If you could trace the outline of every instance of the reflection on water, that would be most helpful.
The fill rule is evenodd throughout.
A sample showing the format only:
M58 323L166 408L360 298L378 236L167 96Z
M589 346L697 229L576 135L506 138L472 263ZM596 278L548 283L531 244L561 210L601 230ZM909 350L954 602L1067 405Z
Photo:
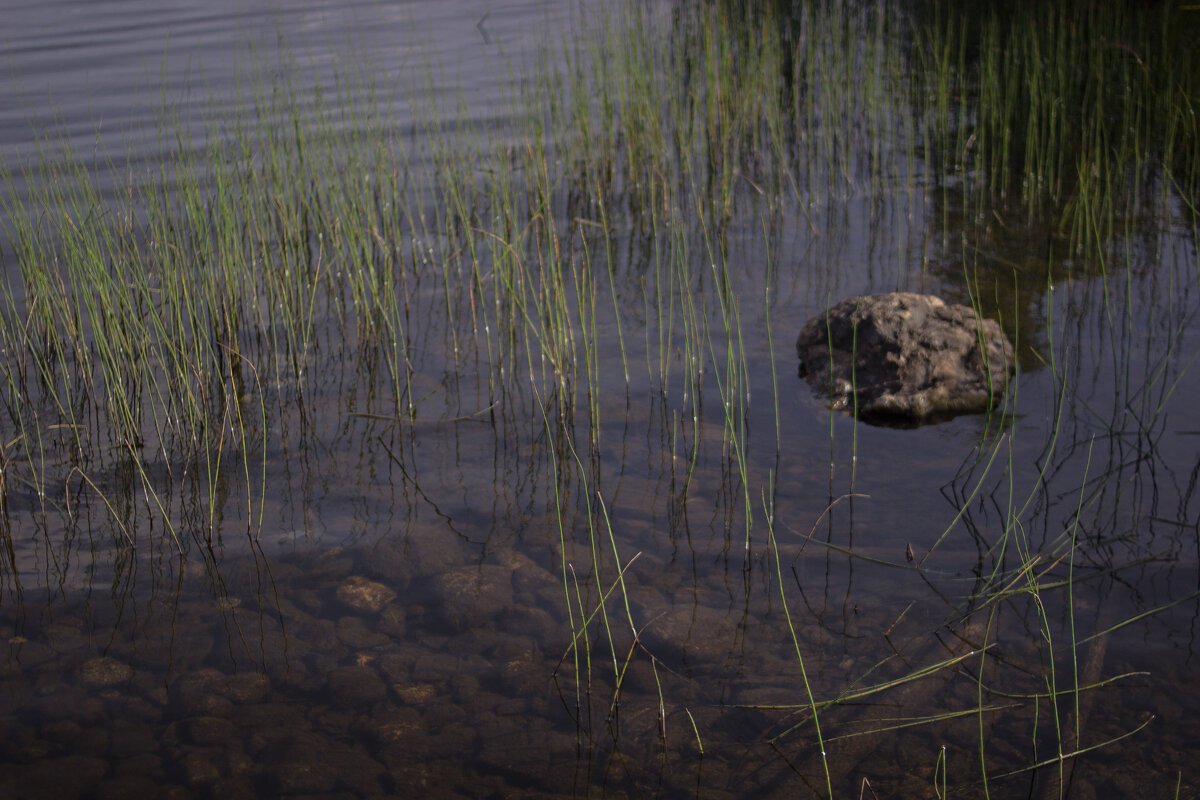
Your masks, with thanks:
M1165 210L1137 238L1111 244L1130 266L1110 281L1102 265L1056 250L1049 227L970 215L916 166L907 183L828 195L803 209L773 207L750 190L719 240L730 291L763 306L744 304L745 414L730 414L713 375L728 366L721 343L702 358L709 372L692 383L695 354L658 346L656 310L646 296L665 233L638 224L601 241L586 227L565 246L618 251L612 304L625 314L620 335L603 309L587 385L558 385L553 396L494 390L477 340L473 372L426 290L414 292L413 418L401 419L378 353L347 343L311 353L310 380L261 390L275 410L245 449L220 460L132 464L118 448L82 465L65 447L53 464L5 464L0 615L9 640L0 695L0 795L7 797L564 796L937 796L944 785L962 792L1044 797L1165 796L1196 791L1190 755L1197 740L1193 650L1197 602L1197 446L1190 400L1198 339L1194 244ZM1000 418L966 417L912 431L870 427L826 408L796 376L792 336L832 298L897 288L937 291L956 301L973 297L1020 335L1022 374ZM229 28L279 29L319 65L348 38L385 52L410 21L456 54L526 41L547 10L535 4L477 17L443 5L306 7L224 16L180 8L146 25L109 8L91 63L110 47L140 65L157 24L178 31L219 70ZM21 70L71 69L72 35L47 25L4 48ZM76 147L97 121L78 96L59 98ZM462 54L458 76L476 99L502 78ZM5 158L26 159L32 145L11 115L3 122ZM134 91L119 67L95 73L121 107ZM172 51L165 68L168 96L188 83ZM504 111L467 101L459 111L474 122ZM344 330L327 319L326 344ZM21 481L38 470L62 480ZM381 56L382 75L404 69Z
M280 62L294 55L302 91L374 93L391 106L396 133L410 136L414 109L430 101L458 102L461 121L503 123L487 100L499 96L509 80L506 60L530 49L537 26L566 24L571 4L540 2L491 2L484 8L468 0L381 2L370 0L331 3L320 0L258 0L248 3L226 2L201 6L179 2L147 4L138 0L26 2L7 3L0 46L0 158L20 187L24 169L37 171L46 135L62 135L64 145L87 162L103 194L121 191L125 164L137 170L177 154L177 142L161 139L164 112L195 152L202 152L217 120L228 120L250 109L256 92L268 91L281 74ZM370 79L350 88L343 81L366 64Z

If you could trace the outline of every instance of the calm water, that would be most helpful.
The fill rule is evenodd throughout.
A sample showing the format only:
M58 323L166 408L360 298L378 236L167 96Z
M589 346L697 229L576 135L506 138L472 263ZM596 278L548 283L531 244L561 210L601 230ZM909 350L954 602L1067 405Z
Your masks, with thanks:
M1132 279L1103 283L1092 266L1057 260L1055 289L1015 294L1024 333L1019 383L1004 421L970 417L910 430L865 426L830 411L796 375L794 335L829 299L906 288L965 298L944 195L918 182L916 190L849 191L765 231L752 215L730 236L730 262L786 264L772 285L772 345L748 311L747 359L752 377L746 485L775 490L749 499L755 524L747 537L742 479L723 442L718 392L706 388L703 416L688 418L673 386L665 397L635 369L628 391L603 395L585 484L559 448L516 407L479 415L488 398L475 375L444 373L435 329L417 366L424 403L413 426L397 430L369 372L352 353L326 354L304 412L275 419L264 434L267 496L258 498L242 464L176 466L152 476L183 536L177 545L143 504L136 473L116 455L91 477L110 497L126 497L139 546L125 547L97 494L44 498L16 481L9 488L0 616L9 645L0 691L0 797L247 797L822 796L825 785L797 651L818 702L895 680L893 688L825 710L820 718L837 796L934 796L941 764L959 797L980 796L980 738L996 796L1057 797L1052 709L1028 698L1048 691L1049 660L1062 690L1115 680L1057 705L1065 730L1081 719L1080 749L1136 732L1074 761L1070 797L1196 796L1200 700L1195 694L1200 452L1196 248L1170 208L1128 245ZM61 133L107 189L169 152L157 144L164 105L202 149L211 124L243 111L236 87L261 79L283 41L310 90L365 62L393 111L394 133L422 151L411 108L433 99L459 111L446 125L477 125L503 138L509 111L498 101L546 29L571 35L577 19L557 3L430 2L154 7L130 2L29 4L6 9L0 44L0 155L7 166L38 171L39 131ZM1034 564L1044 582L1088 574L1073 590L1047 588L1041 609L1023 595L973 602L989 573L1021 563L1015 545L999 546L1010 513L1033 553L1074 532L1081 542L1072 559ZM983 267L1004 275L1014 262L1044 286L1039 232L1011 228L978 245ZM637 308L638 235L630 235L622 300ZM603 330L600 372L621 381L613 329ZM749 265L738 288L761 298L767 277ZM646 364L645 338L627 330L629 363ZM763 510L770 503L780 559L771 558ZM620 565L628 604L610 594ZM778 370L780 407L772 403L771 364ZM922 668L942 664L929 678L900 681Z

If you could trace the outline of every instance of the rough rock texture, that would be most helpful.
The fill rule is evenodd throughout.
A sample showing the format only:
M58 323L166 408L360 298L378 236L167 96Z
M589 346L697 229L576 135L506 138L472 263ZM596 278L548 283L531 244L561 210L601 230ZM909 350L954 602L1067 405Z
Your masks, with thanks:
M396 592L384 585L361 576L353 576L346 579L338 588L336 594L338 600L347 607L363 613L377 613L396 597Z
M864 418L894 418L918 421L961 413L981 412L1002 395L1015 368L1014 350L996 320L980 320L973 309L960 305L948 305L936 296L903 292L848 298L807 323L800 333L796 347L801 361L801 373L816 389L830 395L835 407L854 409Z
M128 665L110 657L97 657L87 661L80 667L80 677L83 683L89 686L102 688L115 686L129 681L134 676L134 669Z

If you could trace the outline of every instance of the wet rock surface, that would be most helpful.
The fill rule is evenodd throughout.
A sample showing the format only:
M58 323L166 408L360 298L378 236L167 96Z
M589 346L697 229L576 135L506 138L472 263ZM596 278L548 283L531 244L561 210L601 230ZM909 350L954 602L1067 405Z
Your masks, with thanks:
M850 298L839 303L804 325L796 342L801 374L813 387L830 398L834 406L856 412L865 419L931 421L956 414L984 412L1001 398L1016 367L1014 350L997 321L980 319L972 308L948 304L936 296L901 292Z

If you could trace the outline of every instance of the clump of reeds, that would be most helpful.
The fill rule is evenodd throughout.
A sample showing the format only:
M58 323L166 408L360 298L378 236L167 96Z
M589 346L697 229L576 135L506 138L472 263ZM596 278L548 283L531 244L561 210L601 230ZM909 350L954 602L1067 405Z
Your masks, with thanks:
M937 176L961 184L964 201L976 214L1021 212L1027 220L1054 213L1080 244L1113 236L1113 229L1087 229L1084 215L1070 213L1085 203L1103 202L1109 221L1140 211L1157 179L1192 192L1196 176L1197 131L1194 110L1200 91L1193 67L1194 51L1187 39L1186 12L1169 3L1146 6L1062 0L1050 3L1019 3L985 9L961 10L951 4L936 4L932 24L917 27L913 87L920 125L927 138L927 160Z

